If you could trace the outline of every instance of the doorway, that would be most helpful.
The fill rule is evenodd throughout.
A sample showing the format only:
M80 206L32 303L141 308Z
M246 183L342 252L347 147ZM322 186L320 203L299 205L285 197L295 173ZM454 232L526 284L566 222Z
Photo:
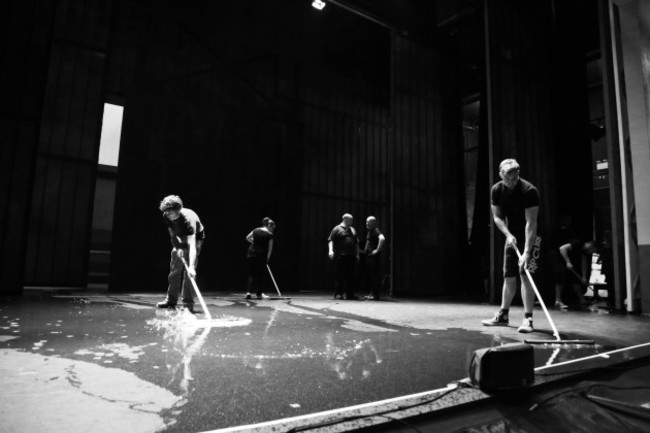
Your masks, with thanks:
M108 290L113 220L120 144L124 106L110 103L105 103L103 117L96 180L89 254L88 277L87 288L97 290Z

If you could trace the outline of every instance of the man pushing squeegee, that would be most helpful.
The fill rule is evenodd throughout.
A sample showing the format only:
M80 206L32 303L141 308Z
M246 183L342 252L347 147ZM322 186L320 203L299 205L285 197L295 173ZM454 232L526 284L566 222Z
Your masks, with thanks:
M182 298L182 304L189 311L193 313L194 299L193 290L196 294L207 318L212 319L195 281L198 258L205 238L205 229L198 216L193 210L183 207L183 203L179 196L171 195L166 197L161 201L159 209L163 214L163 218L168 229L172 246L167 295L164 301L157 304L157 308L175 308L180 294ZM189 279L190 285L186 284Z

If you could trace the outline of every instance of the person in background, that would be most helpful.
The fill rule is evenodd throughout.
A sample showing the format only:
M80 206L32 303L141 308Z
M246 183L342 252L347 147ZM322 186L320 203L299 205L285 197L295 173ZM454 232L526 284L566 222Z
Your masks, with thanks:
M563 302L562 293L566 285L571 285L579 301L579 305L581 309L585 309L586 303L583 293L588 286L589 274L591 270L591 258L596 249L594 241L589 241L584 243L578 239L574 238L568 242L558 247L557 259L554 265L555 290L556 300L554 305L556 309L567 310L568 306ZM580 266L580 274L575 270L578 265Z
M366 239L361 260L361 267L364 278L365 285L369 292L365 299L370 300L380 300L381 278L381 258L385 243L385 238L378 226L377 219L373 216L369 216L366 220Z
M502 180L493 186L491 192L491 204L494 222L496 226L506 238L504 250L503 284L501 308L492 319L482 321L483 326L509 326L509 312L512 301L516 292L517 278L521 278L521 294L524 306L524 316L523 323L517 330L522 333L528 333L533 332L533 311L535 296L531 283L523 272L527 268L532 275L537 268L535 260L534 248L539 249L541 240L537 235L537 221L540 203L539 192L533 184L520 177L520 167L516 159L505 159L500 163L499 174ZM523 239L523 251L520 259L516 250Z
M347 213L342 216L342 222L333 228L328 239L329 258L334 262L335 280L335 289L334 298L345 299L352 300L356 300L360 299L354 293L357 282L357 267L359 259L359 242L357 234L355 230L352 226L353 222L353 216Z
M264 277L267 271L266 267L272 255L274 232L276 225L272 219L265 217L262 221L262 226L254 229L245 237L249 244L246 257L249 268L246 299L252 299L251 293L255 292L257 299L267 299L270 297L262 293Z

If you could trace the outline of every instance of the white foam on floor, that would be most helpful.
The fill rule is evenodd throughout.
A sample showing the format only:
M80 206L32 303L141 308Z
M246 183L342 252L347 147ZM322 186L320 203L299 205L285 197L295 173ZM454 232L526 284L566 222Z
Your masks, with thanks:
M131 361L136 361L145 354L144 350L148 347L157 345L157 343L150 343L145 345L133 346L123 343L114 343L112 344L105 344L98 347L93 350L87 349L82 349L78 350L73 354L83 356L87 355L95 357L92 359L100 359L105 356L108 357L117 357Z
M0 352L0 385L3 395L12 397L3 399L3 415L0 419L0 432L81 432L106 433L118 431L129 432L152 432L162 430L167 426L161 412L172 409L181 401L180 397L163 388L138 378L135 374L114 368L109 368L79 360L73 360L2 348ZM33 415L26 416L25 408L35 408Z
M248 326L252 323L252 319L228 315L224 315L210 319L200 319L195 315L185 310L177 311L172 311L158 310L155 318L146 321L147 325L151 326L156 329L174 333L179 329L194 330L208 328L224 328Z
M238 327L250 325L252 322L252 320L247 318L231 317L222 317L220 318L213 318L212 320L204 319L200 319L193 323L196 328L221 328Z

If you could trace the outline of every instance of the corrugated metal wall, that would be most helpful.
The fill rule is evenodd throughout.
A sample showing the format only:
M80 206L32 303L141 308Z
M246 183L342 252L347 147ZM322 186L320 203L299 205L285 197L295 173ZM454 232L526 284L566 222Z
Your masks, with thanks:
M110 25L111 2L95 0L86 2L62 1L57 4L47 88L42 115L33 192L31 199L31 216L29 224L25 273L25 285L85 285L88 256L88 236L92 213L92 203L103 106L103 82Z

